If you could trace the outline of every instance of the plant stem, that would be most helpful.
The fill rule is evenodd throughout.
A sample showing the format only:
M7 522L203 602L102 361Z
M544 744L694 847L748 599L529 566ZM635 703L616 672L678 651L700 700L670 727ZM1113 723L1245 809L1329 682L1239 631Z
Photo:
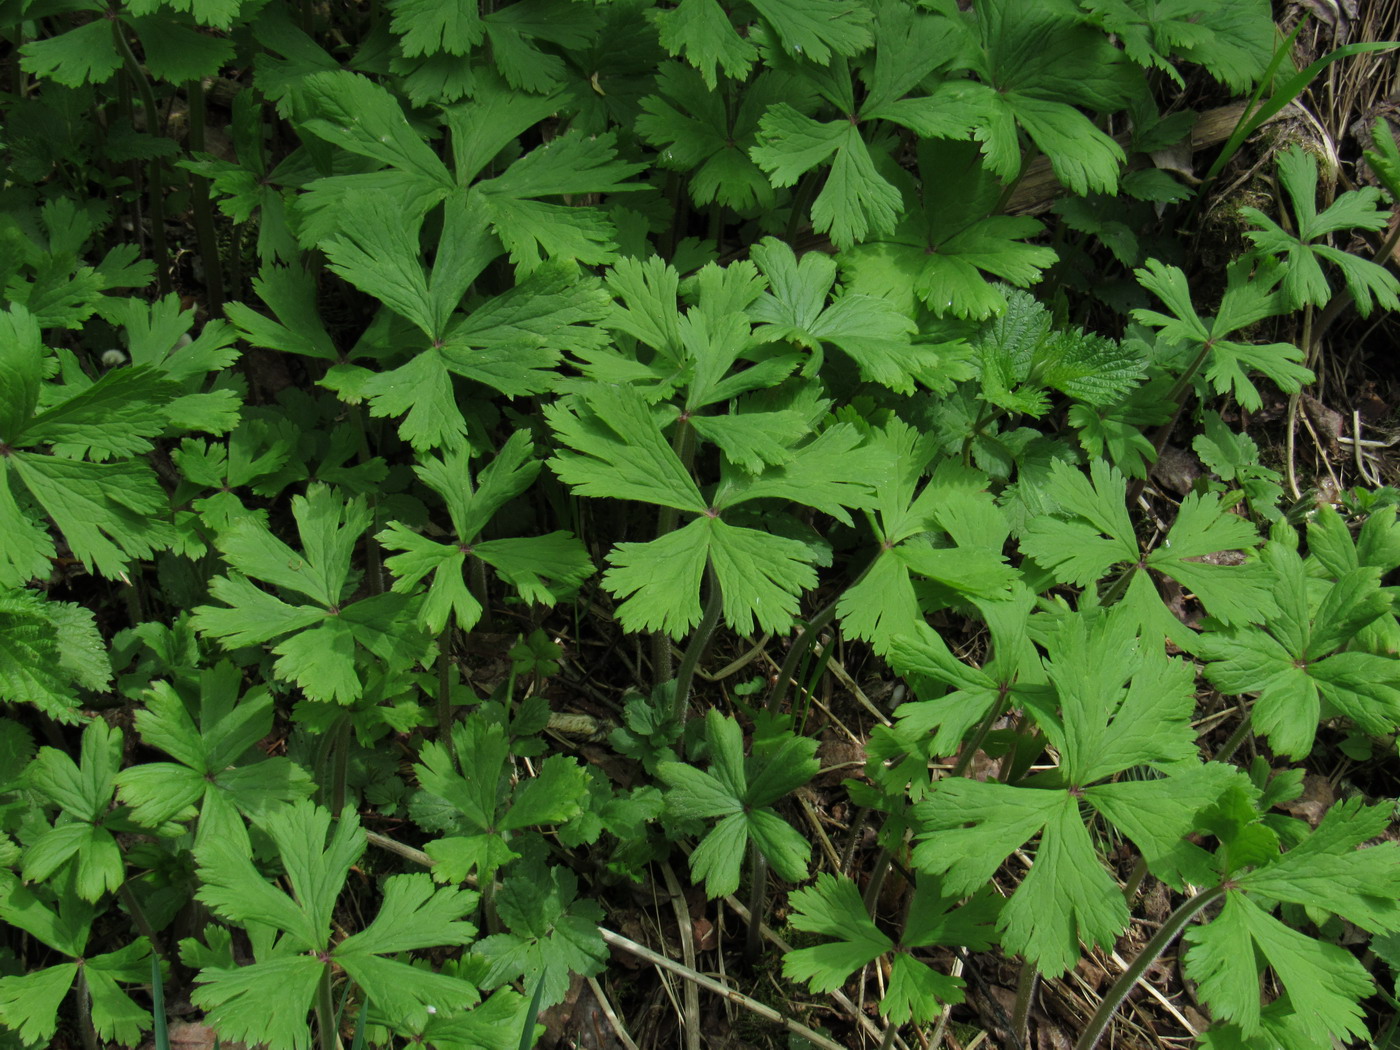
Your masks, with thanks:
M1252 708L1246 713L1240 723L1222 745L1212 761L1219 762L1227 762L1246 739L1252 727Z
M160 959L154 954L151 958L152 990L152 1019L153 1023L152 1036L155 1050L169 1050L168 1020L165 999L164 984L160 968Z
M887 1022L882 1037L879 1050L892 1050L899 1026L899 1025L893 1022Z
M1212 901L1224 895L1228 886L1223 884L1211 888L1186 901L1172 913L1129 966L1108 991L1075 1046L1074 1050L1092 1050L1098 1043L1115 1013L1131 989L1151 965L1172 943L1193 917Z
M671 639L665 631L656 631L650 636L653 666L653 682L659 686L672 679L673 664ZM684 411L676 422L676 429L672 438L672 448L687 472L691 469L696 449L695 432L688 422L688 415ZM675 530L679 522L679 512L676 508L663 506L658 513L656 535L657 540Z
M874 918L878 909L878 899L881 892L893 859L893 851L887 846L882 846L877 854L871 874L869 878L863 900L867 914Z
M817 170L812 170L802 177L792 195L789 216L786 226L784 239L790 244L795 238L814 197L819 176Z
M778 679L766 705L769 712L779 711L801 660L824 628L833 621L841 595L838 595L819 611L801 628L801 632L792 642L778 673ZM882 547L847 588L855 587L866 577L884 552Z
M338 724L331 730L332 736L331 772L332 786L331 812L334 819L339 820L346 798L349 742L351 723L348 713L342 716Z
M966 742L949 774L949 778L960 777L965 773L973 757L981 748L992 727L1006 711L1009 686L1002 689L1000 696L980 722L972 738ZM871 919L875 917L879 894L885 880L894 855L890 849L883 846L877 856L863 901Z
M159 291L163 295L171 291L169 256L164 225L165 219L163 188L159 158L153 158L148 171L149 211L152 253L154 257ZM130 78L135 84L145 110L147 133L156 135L157 109L152 88L130 46L119 19L113 19L111 24L115 43Z
M209 193L209 180L191 171L189 175L192 210L204 273L204 280L207 296L207 307L211 315L221 315L225 296L222 261L215 229L212 204ZM187 82L187 92L189 111L189 146L192 151L204 152L206 115L205 96L202 81L197 79Z
M719 621L722 609L722 591L718 580L712 568L706 568L709 591L700 623L691 638L684 653L673 684L674 688L672 718L682 725L688 718L690 694L695 671L703 654L707 649Z
M756 962L761 951L761 931L762 919L766 909L766 896L768 869L767 861L754 842L750 842L752 879L748 906L750 915L746 935L744 959L746 963L751 966Z
M455 748L452 733L454 719L451 700L451 674L452 666L450 654L452 627L447 625L439 638L437 707L438 727L438 740L446 749L454 764L456 760Z
M1208 357L1213 347L1214 338L1208 338L1202 345L1198 353L1189 366L1178 377L1167 396L1166 402L1174 405L1174 410L1170 419L1159 427L1153 437L1154 461L1159 458L1185 407L1185 396L1194 377ZM1129 508L1135 505L1146 485L1146 477L1135 479L1129 487L1126 500Z
M161 958L166 957L158 937L144 910L130 888L129 880L119 886L118 894L138 930L148 940L154 953Z
M1012 1038L1018 1047L1025 1047L1028 1043L1028 1029L1029 1013L1038 983L1039 976L1034 966L1029 960L1024 960L1019 974L1011 1021Z
M78 1005L78 1026L84 1050L101 1050L101 1045L98 1040L91 1016L92 1006L92 998L90 988L86 978L86 968L79 965L77 973Z
M330 962L326 961L324 965L323 971L318 987L315 1009L317 1018L319 1041L321 1050L337 1050L338 1038L335 1022L336 1013L332 991Z

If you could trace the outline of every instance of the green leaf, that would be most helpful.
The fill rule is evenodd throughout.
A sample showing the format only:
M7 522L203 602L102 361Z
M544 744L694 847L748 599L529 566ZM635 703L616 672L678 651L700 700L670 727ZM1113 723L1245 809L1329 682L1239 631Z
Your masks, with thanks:
M149 467L139 462L91 463L18 451L5 459L7 465L54 521L77 558L91 569L110 577L120 577L132 558L147 558L173 540L173 530L164 518L168 501ZM33 527L20 526L22 566L33 567L40 552L53 549L28 531ZM7 508L0 504L0 515L14 507ZM1 582L22 583L22 578Z
M217 75L223 66L233 59L234 48L231 40L199 32L165 15L133 18L132 25L143 47L145 63L152 77L175 84Z
M662 436L652 411L631 387L594 386L584 396L588 416L559 401L545 406L545 415L556 435L572 452L559 452L548 462L557 475L578 494L638 500L700 514L708 507L685 467Z
M96 901L107 892L115 892L125 879L125 864L112 832L106 825L115 788L115 776L121 760L122 732L96 719L84 729L79 763L53 747L42 748L25 773L29 785L37 794L64 811L57 824L37 837L24 852L25 878L46 880L71 860L74 890L83 900Z
M889 1022L896 1025L912 1021L917 1024L928 1024L943 1011L943 1004L955 1004L963 1001L963 983L959 978L939 973L930 966L905 953L897 953L893 959L887 990L877 1009Z
M286 758L260 758L244 763L256 743L271 731L273 717L271 695L259 686L240 698L241 674L233 664L223 660L200 674L200 717L197 725L179 694L166 682L155 682L146 695L144 708L136 714L136 726L144 742L173 756L176 763L150 762L126 768L115 777L122 801L132 806L132 819L154 828L213 793L224 795L244 815L262 814L275 804L308 797L314 787L308 774Z
M769 281L771 291L760 298L750 312L753 320L760 323L754 334L759 339L786 339L815 350L825 344L835 345L857 362L863 378L880 383L900 393L914 393L916 379L934 386L941 381L926 370L925 353L910 340L918 326L885 298L844 292L826 303L836 277L836 263L820 252L809 252L799 261L790 247L770 237L751 248L751 255Z
M792 186L801 175L830 158L832 166L825 183L812 205L813 228L819 233L828 233L838 248L847 248L865 239L870 230L887 235L894 230L903 202L900 192L877 171L871 152L858 127L845 118L822 123L804 115L785 102L770 108L760 122L758 145L749 151L753 161L768 173L774 187Z
M826 65L834 53L844 56L855 56L870 46L872 38L868 25L872 14L863 7L844 3L840 0L752 0L754 6L764 18L772 24L785 50L791 55L804 56L821 65Z
M25 974L0 977L0 1019L28 1045L38 1045L51 1039L57 1029L57 1014L71 987L78 970L77 963L63 963Z
M1202 995L1222 1019L1238 1024L1243 1034L1250 1037L1261 1030L1259 976L1252 962L1258 953L1273 971L1293 1004L1296 1016L1313 1041L1366 1036L1360 1001L1372 991L1371 977L1352 954L1338 946L1317 941L1273 918L1241 892L1229 892L1221 913L1206 925L1189 927L1183 936L1191 945L1184 957L1186 973L1197 982Z
M498 509L527 489L538 473L542 463L531 457L532 446L527 431L518 431L509 438L494 461L479 473L473 489L466 451L452 451L442 458L424 457L415 473L446 500L456 536L451 542L440 543L416 535L397 522L376 537L388 549L405 551L386 560L386 566L398 576L393 590L407 594L429 572L435 573L422 613L425 624L433 634L439 634L451 614L462 629L471 629L482 610L465 585L464 570L468 557L480 557L530 600L548 604L576 587L594 571L583 545L567 534L477 542L478 535Z
M38 402L43 370L42 363L44 352L39 326L31 314L22 306L12 303L0 316L0 442L13 446L20 443L20 437L34 414Z
M1131 315L1142 324L1158 329L1169 341L1184 345L1205 361L1205 377L1219 394L1231 393L1248 412L1262 408L1262 397L1248 376L1251 369L1268 376L1284 393L1295 393L1316 377L1302 364L1303 352L1290 344L1253 345L1230 340L1227 336L1283 309L1274 290L1281 274L1275 272L1251 276L1247 259L1229 267L1226 291L1215 316L1208 325L1195 311L1183 271L1150 258L1144 268L1134 271L1141 285L1161 298L1175 316L1144 309L1135 309Z
M50 79L66 87L77 88L85 84L103 84L123 65L113 35L113 24L101 16L92 21L56 36L27 42L21 50L21 67L25 72Z
M507 844L511 832L531 827L565 824L580 815L582 801L587 795L587 771L560 755L545 760L537 777L524 780L512 788L504 775L510 752L503 727L470 722L455 725L453 738L461 773L442 745L425 744L417 771L423 792L414 802L418 807L442 803L442 813L432 824L445 830L467 832L430 842L426 851L441 863L434 877L454 876L459 880L477 872L482 879L494 877L495 869L518 855Z
M854 972L893 948L893 942L877 928L869 916L856 886L848 877L821 873L813 886L798 891L789 897L793 912L789 923L795 928L834 939L818 946L789 952L783 958L783 974L790 980L805 981L812 992L827 993L838 990Z
M1361 316L1368 316L1376 300L1389 309L1400 309L1400 282L1383 267L1334 248L1319 239L1346 229L1380 230L1386 225L1388 211L1379 207L1380 190L1372 186L1339 194L1322 214L1316 213L1317 163L1314 157L1295 145L1277 155L1278 175L1294 208L1296 233L1287 232L1255 208L1243 208L1240 213L1260 230L1245 233L1261 251L1280 257L1285 261L1281 290L1292 308L1326 303L1333 295L1320 263L1324 259L1340 269Z
M689 187L692 201L702 207L715 201L742 212L773 206L776 199L770 183L748 154L755 143L760 120L767 108L790 96L793 83L774 72L764 72L747 84L731 115L719 94L706 86L702 73L672 61L663 64L656 78L657 93L641 99L642 114L636 121L637 132L660 151L659 166L689 172Z
M324 325L316 308L314 279L309 272L299 267L265 265L252 283L254 291L273 311L277 320L269 319L241 303L227 303L226 313L251 345L336 362L340 354Z
M482 984L492 988L522 976L527 986L540 982L542 1003L551 1004L561 1001L567 993L571 972L589 977L603 971L609 952L597 929L603 913L594 902L577 900L577 878L562 866L551 866L546 872L527 870L505 881L496 898L499 913L511 932L484 938L473 950L487 959L490 965Z
M674 9L648 10L648 15L658 27L660 43L674 56L683 55L700 72L708 89L714 91L717 85L716 68L722 66L725 75L739 81L745 80L758 52L754 45L736 32L725 11L716 0L681 0Z
M1390 815L1386 806L1363 806L1360 798L1353 797L1334 804L1308 838L1269 864L1240 876L1236 883L1257 897L1300 904L1320 912L1337 914L1375 934L1400 928L1400 866L1396 855L1399 848L1392 841L1360 849L1366 841L1385 835Z
M1059 580L1089 586L1122 563L1135 562L1174 579L1195 591L1212 615L1227 623L1246 623L1266 617L1272 609L1266 573L1256 562L1233 565L1207 564L1197 559L1226 550L1249 550L1260 542L1256 529L1247 520L1225 512L1216 495L1188 496L1163 543L1144 558L1139 555L1136 536L1125 509L1126 483L1117 470L1098 459L1092 463L1090 480L1064 461L1054 462L1047 491L1060 505L1057 517L1036 517L1027 528L1021 549L1051 570ZM1194 648L1194 636L1165 607L1137 565L1126 570L1133 575L1123 599L1145 630L1161 630L1181 647Z
M444 164L409 124L399 104L388 91L363 76L343 70L313 73L303 78L297 88L300 99L315 116L302 121L302 127L328 142L360 155L377 160L412 176L419 185L445 194L454 187L454 180Z
M737 723L712 709L706 719L706 735L710 748L711 771L704 772L678 762L659 762L656 772L670 788L665 797L668 810L680 818L723 816L691 854L691 875L705 881L707 895L713 898L732 893L737 887L746 844L750 839L781 876L795 882L805 878L810 847L805 838L767 807L808 780L817 772L816 742L785 731L749 758L744 758L742 735Z
M210 581L210 596L225 605L201 605L194 610L197 629L232 646L255 644L297 631L273 649L281 658L274 668L279 676L293 679L311 698L348 703L359 697L365 687L356 665L356 653L362 648L402 672L427 655L428 638L414 623L415 603L391 592L343 604L351 579L351 558L358 540L372 518L362 498L345 499L328 486L317 483L291 502L303 550L299 553L272 535L264 524L251 517L238 518L217 542L236 571ZM253 585L244 572L270 584L306 596L313 604L290 605Z
M981 361L983 398L1005 409L1041 416L1049 408L1042 391L1054 389L1095 405L1111 405L1141 380L1145 362L1128 346L1076 330L1052 329L1049 312L1028 293L1013 291L1006 295L1007 308L971 342Z
M191 1000L204 1010L205 1021L225 1038L250 1043L263 1042L276 1050L309 1050L312 1041L306 1020L325 966L311 955L298 954L260 960L252 964L229 968L204 966L198 976L199 985L191 994Z
M102 458L109 456L129 456L150 451L152 444L148 439L162 432L166 423L161 410L174 391L170 383L150 367L131 367L111 371L97 381L35 416L23 430L23 441L30 445L49 444L58 446L61 453L94 451Z
M1389 733L1400 721L1400 676L1393 671L1393 661L1362 652L1334 652L1350 643L1361 630L1388 610L1374 568L1354 569L1323 589L1321 600L1315 604L1303 564L1296 552L1278 542L1265 547L1260 564L1268 568L1275 606L1266 617L1266 630L1237 628L1203 635L1200 653L1208 661L1205 674L1222 692L1259 694L1252 713L1256 730L1266 734L1276 751L1301 756L1311 748L1321 713L1320 696L1371 733Z
M399 45L405 56L429 55L444 52L451 55L465 55L484 38L484 29L477 5L469 0L450 0L440 3L435 0L395 0L392 4L392 29L399 38Z

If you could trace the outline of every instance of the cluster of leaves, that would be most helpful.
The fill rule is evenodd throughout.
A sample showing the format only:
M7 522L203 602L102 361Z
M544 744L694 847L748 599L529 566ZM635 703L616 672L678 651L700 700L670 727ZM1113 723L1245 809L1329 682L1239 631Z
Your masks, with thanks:
M1163 930L1185 937L1184 967L1216 1021L1206 1046L1325 1048L1363 1035L1370 973L1332 936L1344 919L1385 958L1400 929L1400 865L1383 806L1345 799L1312 826L1276 811L1301 791L1302 770L1206 760L1193 729L1202 683L1248 708L1247 730L1283 768L1344 727L1349 753L1393 748L1400 718L1396 508L1375 495L1349 515L1322 506L1298 529L1254 440L1225 423L1313 380L1287 320L1346 291L1361 314L1400 308L1400 281L1338 238L1387 226L1381 189L1348 190L1319 212L1316 159L1297 147L1277 155L1284 210L1242 209L1252 250L1205 286L1160 235L1193 189L1161 169L1128 171L1126 161L1188 137L1191 114L1161 115L1152 86L1195 67L1234 94L1266 83L1275 35L1267 4L1116 0L678 0L521 0L484 13L473 1L391 0L382 15L265 0L126 0L111 5L11 3L18 93L4 104L10 181L0 211L0 917L42 947L0 946L0 1045L44 1045L70 1016L83 1038L135 1045L157 1021L146 1007L152 970L182 982L219 1037L288 1050L335 1045L343 1002L375 1042L402 1038L448 1049L528 1046L537 1012L607 964L602 891L690 844L689 873L711 898L783 880L804 946L782 960L786 977L827 993L883 957L887 1025L925 1024L967 994L948 950L1002 951L1049 978L1118 943L1134 916L1105 842L1182 898ZM882 819L873 886L912 841L907 915L884 916L847 871L819 871L787 800L820 773L816 742L793 712L713 709L686 725L696 667L716 634L792 636L794 658L830 623L906 678L912 694L873 734L850 799ZM609 738L628 773L545 752L565 647L541 627L556 607L581 631L653 636L654 673ZM1150 532L1131 513L1172 419L1195 416L1206 477ZM193 214L210 317L172 294L165 214ZM1048 221L1007 212L1007 200L1039 156L1063 193ZM367 849L380 817L394 817L430 872L396 873ZM461 674L464 652L497 643L521 625L487 697ZM1063 301L1076 293L1121 317L1107 335L1064 323ZM221 75L239 75L218 156L205 127ZM953 652L933 622L986 629L981 664ZM1112 280L1075 282L1085 255L1064 230L1095 236ZM1394 194L1400 150L1379 128L1370 164ZM975 754L1000 760L998 778L969 776Z

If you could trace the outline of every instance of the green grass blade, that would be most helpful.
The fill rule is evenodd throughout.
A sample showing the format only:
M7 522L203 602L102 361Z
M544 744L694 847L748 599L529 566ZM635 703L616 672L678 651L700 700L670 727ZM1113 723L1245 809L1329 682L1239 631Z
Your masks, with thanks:
M1317 75L1333 62L1362 53L1400 48L1400 42L1362 42L1345 45L1329 53L1287 79L1264 103L1240 121L1205 176L1205 181L1209 182L1217 176L1250 135L1272 117L1302 94Z
M160 969L160 961L158 955L152 954L151 958L152 976L152 996L153 1034L154 1050L170 1050L166 1013L164 1000L163 979Z
M367 997L361 1007L357 1018L355 1030L352 1042L351 1050L364 1050L366 1038L365 1033L365 1023L370 1003Z
M537 981L533 995L530 1002L522 1032L519 1046L519 1050L530 1050L534 1042L534 1030L538 1016L543 993L543 975Z

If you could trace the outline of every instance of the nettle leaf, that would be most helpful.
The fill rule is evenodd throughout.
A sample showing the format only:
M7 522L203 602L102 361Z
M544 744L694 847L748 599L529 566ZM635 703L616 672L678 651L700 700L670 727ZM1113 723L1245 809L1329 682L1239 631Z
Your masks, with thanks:
M1053 389L1096 406L1111 404L1140 382L1147 364L1132 346L1074 329L1054 329L1048 310L1028 293L1013 290L1006 295L1006 308L973 339L971 345L980 359L982 398L1006 411L1040 417L1050 408L1046 392Z
M414 472L446 501L453 528L453 539L442 543L417 534L396 521L376 537L387 549L405 552L388 558L384 564L397 576L393 590L410 594L427 574L434 574L420 613L424 626L434 635L440 634L450 617L463 631L473 628L483 609L467 588L465 574L469 558L479 558L491 566L526 599L551 605L564 595L572 592L595 570L584 547L573 535L559 531L544 536L478 541L480 533L498 509L530 487L543 463L532 458L532 445L525 430L512 434L494 460L478 474L473 488L467 451L448 452L443 458L425 457Z
M299 553L274 536L262 522L250 517L237 519L216 541L234 571L211 580L210 595L224 605L202 605L195 610L195 628L231 647L264 643L282 637L273 650L279 657L273 671L280 677L297 683L310 699L350 703L362 696L364 684L356 663L357 647L377 656L391 671L405 672L428 654L429 638L416 625L415 602L391 592L343 604L351 589L351 559L356 543L369 526L372 518L363 498L346 499L328 485L309 485L306 495L292 498L292 509L303 548ZM253 584L253 579L309 600L292 605Z
M270 926L278 939L276 950L261 951L253 964L238 966L205 961L191 999L205 1011L206 1020L226 1038L265 1043L273 1050L307 1050L311 1044L307 1016L326 968L338 965L383 1008L403 1012L429 1005L468 1006L478 1000L474 985L383 957L428 947L469 944L477 931L460 917L475 910L478 894L446 887L435 888L428 874L394 876L386 882L379 914L368 926L331 947L333 911L350 868L364 851L365 837L354 810L346 808L332 833L330 813L305 801L272 809L256 821L278 847L290 894L268 881L254 866L247 834L240 820L230 824L224 834L207 837L195 850L202 885L196 896L223 918L249 927ZM259 942L271 949L270 938Z
M1149 861L1161 859L1167 843L1178 842L1194 829L1198 812L1219 794L1219 784L1208 774L1202 791L1201 766L1192 764L1194 737L1189 721L1194 708L1194 676L1188 664L1166 658L1158 647L1137 651L1132 619L1118 613L1069 617L1049 641L1047 668L1064 710L1062 726L1047 720L1041 725L1063 758L1053 786L1025 787L957 778L940 781L914 811L920 834L913 860L920 870L941 876L948 894L970 893L986 884L1011 852L1039 833L1039 845L1030 871L1002 910L997 923L1005 948L1025 955L1044 976L1059 976L1079 958L1078 943L1111 944L1130 918L1117 884L1101 861L1079 811L1081 800L1110 821L1127 809L1112 778L1125 769L1147 764L1163 772L1162 779L1145 783L1155 804L1149 836L1137 820L1119 830L1140 842Z
M1047 495L1060 505L1054 516L1040 516L1031 521L1021 542L1022 550L1050 570L1060 582L1091 586L1117 566L1132 563L1125 571L1132 574L1122 601L1149 634L1164 633L1180 646L1192 650L1199 638L1166 609L1143 569L1158 571L1192 590L1211 614L1226 623L1246 624L1265 618L1273 607L1267 570L1255 560L1236 565L1211 564L1198 559L1224 551L1250 550L1260 542L1256 528L1245 519L1226 513L1215 494L1188 495L1163 543L1143 557L1125 507L1126 482L1116 469L1100 460L1091 462L1089 478L1062 460L1051 465Z
M1206 323L1193 307L1185 275L1180 269L1152 259L1134 273L1143 287L1159 296L1173 314L1135 308L1131 316L1140 323L1158 329L1167 340L1187 348L1192 355L1201 355L1205 363L1205 377L1218 394L1231 393L1245 410L1256 411L1262 407L1262 397L1248 376L1251 369L1267 376L1285 393L1295 393L1316 378L1302 363L1303 351L1289 344L1254 345L1229 340L1226 336L1284 310L1275 291L1282 274L1278 269L1252 276L1246 259L1232 265L1227 272L1227 288L1215 317Z
M1272 542L1265 547L1261 561L1268 570L1276 607L1260 629L1239 627L1202 635L1199 652L1207 661L1206 676L1226 693L1258 693L1252 716L1255 730L1269 736L1271 747L1282 753L1302 757L1311 749L1319 720L1334 713L1346 716L1366 732L1379 736L1391 733L1400 722L1400 676L1391 657L1347 649L1357 635L1372 622L1391 613L1391 603L1380 587L1379 569L1359 566L1322 586L1309 578L1299 554L1282 543Z
M742 732L737 722L712 709L707 716L705 731L710 750L710 770L706 772L680 762L659 762L657 772L670 789L666 794L667 810L680 819L721 817L690 856L691 874L705 880L707 894L714 899L737 890L746 844L751 841L780 877L796 883L806 878L811 844L772 810L772 804L812 778L820 767L815 758L816 741L783 731L745 759Z
M1283 269L1281 291L1291 310L1327 302L1334 296L1321 263L1327 261L1339 269L1361 316L1368 317L1376 301L1389 310L1400 309L1400 282L1385 267L1333 247L1323 240L1333 234L1354 229L1375 230L1384 229L1390 212L1380 205L1380 188L1367 187L1342 193L1320 214L1316 211L1317 159L1296 144L1276 156L1279 179L1292 203L1294 219L1290 233L1255 208L1240 208L1241 216L1262 229L1245 231L1258 250L1280 259Z
M841 254L840 265L853 291L890 298L902 306L920 301L937 316L951 315L981 320L1000 313L1006 306L1005 290L987 278L992 276L1022 288L1036 282L1057 257L1055 249L1025 242L1043 232L1044 226L1032 217L995 214L1003 186L978 155L974 144L940 139L919 141L917 151L920 192L918 205L908 209L891 235L873 237Z
M436 861L432 876L440 881L460 882L472 877L491 879L498 868L521 855L508 844L512 831L567 823L578 816L587 793L588 772L564 756L552 756L540 764L538 776L511 785L509 779L510 746L504 727L474 719L458 723L452 728L456 762L444 746L433 741L424 745L416 771L422 791L413 806L436 813L432 824L454 834L428 842L426 850Z
M30 703L58 722L73 723L79 720L79 690L103 690L111 680L110 661L92 612L74 604L44 600L25 589L0 590L0 700L10 703Z

